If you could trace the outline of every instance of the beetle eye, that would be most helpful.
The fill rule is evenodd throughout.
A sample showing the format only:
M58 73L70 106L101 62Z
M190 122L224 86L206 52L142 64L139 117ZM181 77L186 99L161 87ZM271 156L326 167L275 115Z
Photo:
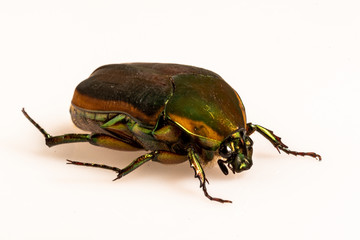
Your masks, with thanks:
M232 153L232 150L230 146L226 144L222 144L219 149L219 153L221 157L226 158L230 157Z

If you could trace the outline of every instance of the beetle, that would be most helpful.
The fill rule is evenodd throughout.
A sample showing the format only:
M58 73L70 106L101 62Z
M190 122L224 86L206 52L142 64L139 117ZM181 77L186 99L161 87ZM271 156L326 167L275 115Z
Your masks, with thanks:
M230 172L238 173L251 168L252 164L253 142L249 136L256 131L269 140L276 149L292 155L309 156L321 160L321 156L313 152L299 152L290 150L271 130L256 124L247 123L245 108L242 101L236 91L217 74L205 69L186 65L158 63L128 63L105 65L98 68L85 80L76 87L70 107L70 112L72 120L77 127L92 133L88 134L67 134L59 136L51 136L22 109L23 115L44 135L47 147L66 143L87 142L97 146L126 151L146 150L149 152L138 157L123 169L106 165L67 160L68 164L87 166L111 170L117 173L116 181L150 160L166 164L175 164L188 161L193 169L205 196L211 200L223 203L232 201L210 196L206 187L207 180L203 167L216 160L220 169L226 176Z

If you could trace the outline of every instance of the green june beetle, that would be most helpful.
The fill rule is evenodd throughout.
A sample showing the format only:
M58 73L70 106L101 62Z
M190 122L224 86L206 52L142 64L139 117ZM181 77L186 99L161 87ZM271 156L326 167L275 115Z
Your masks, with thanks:
M236 91L217 74L208 70L191 66L175 64L149 63L128 63L107 65L98 68L90 76L76 87L70 108L72 120L77 127L92 133L88 134L67 134L59 136L53 136L49 134L35 122L23 109L22 111L27 118L45 137L46 145L50 147L63 143L88 142L94 145L119 150L129 151L146 150L150 152L139 157L122 169L105 165L67 160L69 164L94 167L112 170L118 174L114 180L119 179L150 160L166 164L174 164L188 161L195 172L195 177L200 180L200 187L208 199L223 203L231 201L213 197L208 194L206 186L207 181L203 167L216 160L222 172L226 175L230 172L238 173L251 168L252 164L253 143L249 136L256 131L269 140L278 151L283 151L288 154L314 157L321 161L321 156L313 152L299 152L290 150L272 131L256 124L247 123L244 105Z

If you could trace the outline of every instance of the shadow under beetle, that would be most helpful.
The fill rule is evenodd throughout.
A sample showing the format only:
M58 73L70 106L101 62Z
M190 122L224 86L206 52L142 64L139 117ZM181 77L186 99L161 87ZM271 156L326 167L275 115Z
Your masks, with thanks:
M70 109L72 120L76 126L92 134L67 134L59 136L51 136L32 119L23 108L22 112L28 119L45 137L46 145L50 147L63 143L88 142L94 145L118 150L133 151L144 149L150 151L136 159L123 169L104 165L67 160L69 164L87 166L107 169L115 171L118 175L114 180L119 179L150 160L166 164L174 164L188 161L195 172L195 176L200 180L200 186L208 199L223 203L231 201L213 197L208 194L206 186L207 180L202 166L216 160L222 172L226 175L230 172L237 173L250 169L252 165L253 142L249 137L255 130L269 140L278 151L283 151L289 154L304 156L310 156L321 160L321 156L313 152L298 152L290 150L272 131L256 124L247 123L244 105L236 91L229 86L219 75L208 70L191 66L174 64L148 63L109 64L98 68L85 80L76 87Z

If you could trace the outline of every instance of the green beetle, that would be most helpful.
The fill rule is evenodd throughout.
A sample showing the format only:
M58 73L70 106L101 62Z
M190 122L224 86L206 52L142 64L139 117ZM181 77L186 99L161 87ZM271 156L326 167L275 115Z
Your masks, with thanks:
M277 150L281 150L289 154L314 157L321 160L321 156L313 152L298 152L290 150L273 132L259 125L247 123L244 105L236 91L229 86L218 74L208 70L191 66L175 64L149 63L130 63L126 64L115 64L102 66L94 71L89 78L80 83L75 90L70 109L72 119L76 126L92 134L67 134L59 136L51 136L42 128L23 110L24 115L33 123L45 137L47 146L51 147L58 144L80 142L88 142L95 145L118 150L132 151L145 149L150 152L140 156L123 169L100 164L86 163L68 160L68 164L96 167L115 171L118 175L114 180L119 179L150 160L166 164L174 164L188 161L195 172L195 176L200 180L200 186L207 198L223 203L231 201L213 197L208 194L206 186L207 181L203 167L212 161L217 161L222 172L227 176L229 168L234 174L250 169L252 165L252 147L253 143L249 136L256 130L270 141Z

